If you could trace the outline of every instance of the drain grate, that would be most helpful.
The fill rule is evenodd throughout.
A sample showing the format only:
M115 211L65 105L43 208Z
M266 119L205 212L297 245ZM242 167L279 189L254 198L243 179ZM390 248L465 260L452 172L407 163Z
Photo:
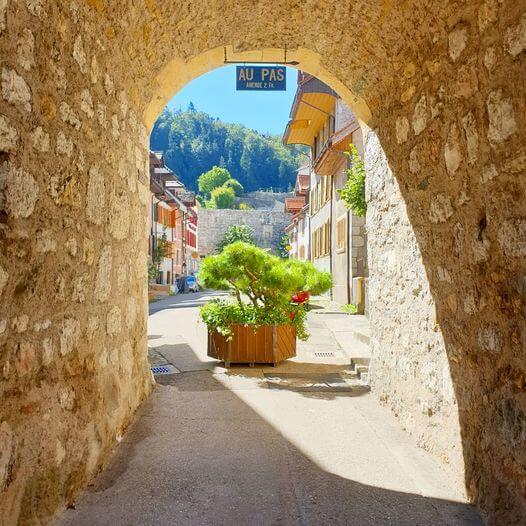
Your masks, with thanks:
M163 365L155 366L151 367L151 370L154 375L158 375L175 374L179 372L179 370L174 367L174 366L170 364L167 364Z
M333 357L335 356L333 352L316 352L313 354L317 357Z

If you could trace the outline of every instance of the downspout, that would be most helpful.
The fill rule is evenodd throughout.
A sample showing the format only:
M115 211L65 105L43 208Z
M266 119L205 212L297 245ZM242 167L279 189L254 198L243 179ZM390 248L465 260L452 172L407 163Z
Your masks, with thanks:
M154 197L152 194L152 220L153 226L152 224L153 229L152 250L152 261L155 255L154 252L157 247L157 209L157 203L153 203ZM159 278L159 273L158 271L155 277L155 282L157 285ZM154 266L158 269L157 262L154 262ZM155 207L155 214L154 211L154 205Z
M330 217L329 240L329 271L332 277L333 267L333 222L334 224L333 217L333 210L334 188L334 177L330 176L331 178L331 182L330 186L331 190L330 205ZM334 297L333 292L333 287L331 287L330 295L331 301Z
M351 243L352 239L351 211L349 208L347 211L347 229L346 252L346 290L347 304L351 303L351 287L350 283L351 277L351 257L352 247Z
M173 214L174 220L173 225L171 228L171 240L172 244L171 265L171 275L172 285L174 281L174 255L173 251L174 243L174 228L176 223L175 218L175 209Z
M183 237L182 258L182 263L183 269L185 274L188 275L188 270L186 262L186 254L187 232L187 216L186 212L183 212L183 217L182 215L183 223Z

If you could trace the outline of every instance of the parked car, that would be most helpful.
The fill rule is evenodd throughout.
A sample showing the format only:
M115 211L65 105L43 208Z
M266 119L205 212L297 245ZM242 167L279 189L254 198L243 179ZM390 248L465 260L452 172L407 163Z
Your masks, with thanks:
M186 279L186 283L188 287L189 292L197 292L199 291L199 287L196 279L195 276L187 276Z

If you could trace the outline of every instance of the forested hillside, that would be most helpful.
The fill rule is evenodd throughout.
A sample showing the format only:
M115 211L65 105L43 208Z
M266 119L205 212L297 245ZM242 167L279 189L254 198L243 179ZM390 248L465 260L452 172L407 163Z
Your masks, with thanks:
M164 111L157 120L152 131L150 142L151 149L165 152L165 163L173 170L188 187L195 189L197 178L215 165L227 168L231 175L241 183L246 191L272 188L276 190L287 191L294 185L297 167L305 159L301 147L284 147L281 143L281 137L261 134L242 125L226 123L214 118L190 105L186 111Z

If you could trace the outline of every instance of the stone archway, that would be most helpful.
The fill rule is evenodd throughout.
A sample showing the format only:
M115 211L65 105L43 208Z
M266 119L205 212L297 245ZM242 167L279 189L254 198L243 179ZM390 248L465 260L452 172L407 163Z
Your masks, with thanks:
M2 190L0 273L1 390L0 429L0 515L7 524L46 518L75 495L106 460L111 448L152 386L146 359L146 234L143 227L146 201L148 128L168 95L198 73L215 67L224 45L235 53L286 48L298 55L300 65L333 85L378 134L395 178L390 180L402 194L419 253L413 256L427 273L430 294L422 302L436 305L436 320L429 319L424 334L441 331L443 340L425 372L439 383L448 377L438 367L449 363L458 409L468 491L491 522L512 524L524 511L526 419L525 382L525 263L526 251L524 117L525 3L488 0L465 4L449 0L431 8L413 0L397 6L389 2L235 2L139 1L127 4L106 0L44 3L40 0L9 0L0 7L0 39L4 50L0 127L0 179ZM433 444L438 443L414 406L426 383L420 366L430 349L426 337L413 342L404 370L404 334L388 330L396 324L412 322L394 297L375 314L388 321L377 335L378 373L374 381L376 391L395 401L396 410ZM392 277L408 276L395 252ZM438 430L450 421L438 418Z

